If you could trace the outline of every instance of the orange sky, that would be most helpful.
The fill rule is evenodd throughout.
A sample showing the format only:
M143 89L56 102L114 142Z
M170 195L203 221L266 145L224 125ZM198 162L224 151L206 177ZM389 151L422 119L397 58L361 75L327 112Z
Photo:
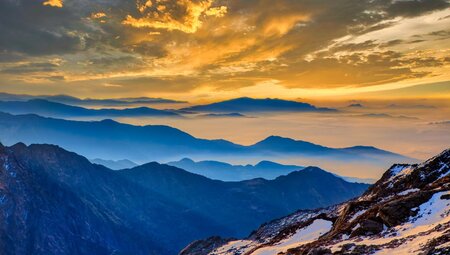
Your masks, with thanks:
M0 85L3 92L37 94L67 94L83 97L157 96L201 102L241 96L324 99L360 97L369 94L374 98L379 91L382 99L386 91L416 85L450 80L450 7L446 0L376 1L352 0L332 1L282 0L278 1L258 0L130 0L126 1L66 0L37 1L23 0L18 2L2 1L0 8L2 38L0 42ZM432 87L428 96L449 97L449 93L434 94Z

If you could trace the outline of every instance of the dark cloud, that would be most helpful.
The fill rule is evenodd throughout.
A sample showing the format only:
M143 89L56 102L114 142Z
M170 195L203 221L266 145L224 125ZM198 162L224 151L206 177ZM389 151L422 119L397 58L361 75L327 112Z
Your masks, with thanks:
M450 38L450 30L440 30L438 31L434 31L428 34L429 36L438 37L438 39L446 39Z
M4 51L0 51L0 63L9 62L14 62L19 61L25 59L25 57L21 54L14 52L10 52L6 50L2 50Z
M341 44L334 47L330 50L331 52L348 51L354 52L355 51L361 51L374 48L378 46L379 44L374 40L368 40L361 43L351 43Z
M95 58L91 58L87 61L87 65L91 67L90 73L100 73L105 70L112 71L116 70L117 71L125 69L140 70L145 64L139 57L134 55L118 56L103 56Z
M161 58L167 56L168 52L167 51L163 46L153 42L142 42L137 44L131 45L125 49L123 50L125 51L129 50L127 51L134 53L148 57L152 57Z
M202 79L193 77L177 76L171 76L169 77L140 77L136 78L124 79L109 81L109 84L113 85L118 85L127 89L135 89L140 91L153 92L184 92L189 91L201 85L205 81Z
M442 121L430 122L427 124L432 125L442 125L449 126L450 128L450 120L446 120Z
M61 75L52 75L54 76L50 76L46 77L48 80L56 82L60 81L64 81L65 79L65 77Z
M55 71L58 66L56 64L43 62L38 62L40 63L30 63L17 65L10 67L0 69L0 72L6 74L21 74L34 73L51 72Z
M445 9L449 7L450 3L446 0L409 0L405 1L393 1L391 5L387 9L388 13L392 16L401 16L408 17L417 16L428 12Z
M63 8L52 8L47 6L43 6L41 1L29 0L22 0L12 1L9 0L0 2L0 39L0 49L19 52L31 55L37 55L58 54L78 51L85 48L85 40L84 36L86 27L81 24L79 16L70 10Z
M416 40L414 40L407 42L411 44L417 43L426 42L426 40L420 39Z

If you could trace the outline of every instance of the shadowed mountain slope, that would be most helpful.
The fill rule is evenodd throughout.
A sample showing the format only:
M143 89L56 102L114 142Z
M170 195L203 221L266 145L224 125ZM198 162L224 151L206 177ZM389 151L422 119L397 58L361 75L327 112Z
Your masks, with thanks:
M52 145L31 145L17 144L11 147L0 146L0 250L7 254L162 254L174 254L192 240L206 237L211 235L242 236L266 220L286 214L301 208L316 208L344 201L361 194L368 185L348 183L318 168L310 168L270 181L259 179L240 182L227 182L215 181L171 166L151 163L126 170L116 171L91 163L85 158Z

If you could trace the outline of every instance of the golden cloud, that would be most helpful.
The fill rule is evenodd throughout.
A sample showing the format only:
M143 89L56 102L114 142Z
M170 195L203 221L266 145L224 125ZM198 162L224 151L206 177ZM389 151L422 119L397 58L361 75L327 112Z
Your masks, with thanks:
M263 28L265 34L268 35L283 35L290 31L294 26L300 22L304 22L309 21L310 18L309 15L301 14L294 14L290 15L282 16L272 18L267 21Z
M63 7L63 0L48 0L44 2L43 3L44 6L49 6L61 8Z
M100 19L108 16L103 12L99 12L97 13L92 13L91 16L92 19Z
M205 11L205 15L209 16L222 17L227 13L227 7L225 6L221 6L219 7L213 7Z
M195 2L190 0L182 0L174 2L158 1L154 3L151 1L138 1L137 6L138 11L143 15L137 18L131 15L127 15L125 19L122 23L123 24L138 28L148 28L165 29L170 31L177 30L187 33L195 33L202 25L202 16L208 16L223 17L227 11L227 7L223 6L215 7L211 7L213 3L213 0L204 0Z
M144 13L148 8L152 7L153 4L151 0L144 0L146 1L139 0L141 1L137 1L136 6L137 4L137 9L138 9L140 13Z
M98 12L96 13L92 13L90 17L93 20L95 20L101 23L106 23L107 14L103 12Z

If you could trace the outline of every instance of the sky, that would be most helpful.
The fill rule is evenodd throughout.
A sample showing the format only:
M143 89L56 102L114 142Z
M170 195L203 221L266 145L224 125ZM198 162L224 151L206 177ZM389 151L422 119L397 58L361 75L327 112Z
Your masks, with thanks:
M0 8L0 92L35 95L51 95L62 94L86 98L160 97L189 102L184 104L150 106L156 108L179 108L191 105L214 102L244 96L256 98L278 98L311 103L319 107L328 107L338 109L336 113L303 113L253 114L240 118L206 118L191 116L184 118L122 118L117 121L140 125L163 124L178 128L200 138L224 139L241 144L253 144L272 134L312 142L331 147L345 147L357 145L370 145L421 160L432 156L447 148L450 143L450 4L447 0L148 0L1 0ZM361 166L337 165L333 163L323 166L353 176L362 175ZM282 162L304 165L322 162L305 162L300 159L286 159ZM234 163L256 163L245 159L229 159ZM348 107L357 103L361 107Z
M80 97L106 98L138 96L166 97L194 102L216 101L239 96L274 97L289 99L331 100L338 98L369 98L385 99L391 91L419 84L431 84L450 80L450 3L445 0L259 0L18 0L2 0L0 4L0 85L2 92L33 94L67 94ZM410 98L421 97L450 98L450 92L436 92L431 85L418 92L405 94ZM397 97L405 97L401 92Z

